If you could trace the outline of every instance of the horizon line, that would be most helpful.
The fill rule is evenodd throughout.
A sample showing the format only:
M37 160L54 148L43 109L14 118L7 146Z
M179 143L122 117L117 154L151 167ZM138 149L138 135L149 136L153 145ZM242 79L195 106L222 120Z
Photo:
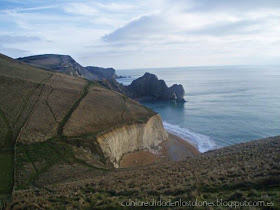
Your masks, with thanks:
M235 67L250 66L254 66L258 67L265 66L280 66L280 64L231 64L233 65L227 64L229 65L204 65L198 66L200 65L183 66L178 66L160 67L153 67L135 68L117 68L111 67L114 68L116 70L143 70L148 69L146 70L153 69L167 69L174 68L172 69L178 68L176 69L187 68L191 68L208 67Z

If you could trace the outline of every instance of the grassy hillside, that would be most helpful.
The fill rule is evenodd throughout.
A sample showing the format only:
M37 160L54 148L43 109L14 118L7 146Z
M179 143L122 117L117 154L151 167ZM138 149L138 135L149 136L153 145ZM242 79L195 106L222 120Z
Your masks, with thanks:
M13 187L17 190L40 186L48 181L55 182L74 180L81 176L99 173L105 169L100 160L102 153L94 137L105 130L111 129L112 125L117 126L127 123L142 123L155 113L118 93L105 89L96 83L79 78L58 73L49 72L17 61L0 54L0 153L0 200L10 195ZM92 148L91 152L79 148L86 138L88 148ZM73 173L74 168L80 169ZM70 127L72 132L68 132ZM61 177L56 175L61 173Z
M68 136L80 135L90 133L99 133L117 126L125 124L133 123L136 121L140 123L142 122L146 122L154 113L150 110L144 107L138 103L121 94L117 92L109 91L108 90L98 86L95 86L89 90L87 95L72 115L65 127L64 134Z
M105 158L100 147L96 141L98 135L123 125L138 123L144 123L155 113L121 94L107 89L97 83L58 73L52 73L19 62L4 56L0 54L0 208L9 205L10 209L32 209L47 208L51 209L113 207L119 206L121 202L132 199L147 200L155 199L172 200L205 200L210 202L216 199L223 199L227 201L262 200L266 202L273 202L275 206L280 206L280 137L272 138L233 146L213 151L179 162L170 162L129 169L113 169L110 163ZM12 190L14 190L13 199L11 202Z
M226 201L263 201L266 203L273 203L276 210L280 205L280 137L273 138L250 142L221 149L209 152L181 162L172 162L131 169L121 169L93 175L90 179L83 180L82 178L77 181L64 184L56 184L48 185L41 189L37 192L31 189L26 191L17 191L13 202L12 207L23 208L37 207L58 209L63 208L79 208L86 209L110 207L120 207L121 202L137 199L141 201L151 201L152 199L168 201L168 200L175 201L181 199L184 201L192 200L215 202L217 198Z
M0 132L0 172L1 170L0 179L0 197L5 197L10 194L13 187L14 158L14 146L18 133L30 114L37 100L42 89L42 82L51 76L49 73L30 67L27 65L23 65L3 55L0 55L0 121L1 127Z

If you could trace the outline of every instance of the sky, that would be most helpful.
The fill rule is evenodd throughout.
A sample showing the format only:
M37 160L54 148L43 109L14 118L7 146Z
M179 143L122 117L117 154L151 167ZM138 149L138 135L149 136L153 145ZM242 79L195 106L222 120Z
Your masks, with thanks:
M14 58L40 54L63 54L70 55L83 66L92 65L96 66L111 67L118 69L164 67L206 66L219 65L280 65L280 0L78 0L74 1L70 0L0 0L0 52Z

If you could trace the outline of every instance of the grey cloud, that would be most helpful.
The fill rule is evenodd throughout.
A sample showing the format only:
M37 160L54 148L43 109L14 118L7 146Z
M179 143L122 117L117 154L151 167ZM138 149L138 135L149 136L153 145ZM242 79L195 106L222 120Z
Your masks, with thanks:
M265 29L263 27L264 21L254 20L243 20L236 22L232 23L228 23L218 24L207 26L201 29L186 32L189 34L209 35L216 36L221 36L234 35L239 34L237 35L245 34L249 34L259 32Z
M15 58L28 55L30 54L30 51L24 50L13 48L6 48L0 45L0 51L1 53L9 56Z
M19 36L14 36L4 35L0 35L0 43L5 44L10 44L17 43L26 42L39 41L42 39L38 37Z
M189 35L196 35L205 36L209 35L214 36L242 35L247 34L258 33L266 29L267 25L266 25L269 20L257 19L252 20L246 19L235 22L221 21L211 25L205 26L199 29L189 30L182 31L180 32L175 29L170 24L167 24L163 18L159 16L145 16L133 21L122 27L102 37L102 40L108 43L112 46L119 47L127 46L131 44L140 43L141 40L152 40L154 44L164 41L158 37L163 37L169 34L172 34L184 36ZM166 45L168 44L172 45L174 43L170 40L164 44ZM181 42L175 41L175 44L179 44Z
M108 42L114 42L121 41L125 40L126 41L132 40L147 39L147 36L152 35L155 30L158 34L159 33L164 30L168 30L168 27L164 25L164 21L161 17L154 15L150 15L152 16L143 16L138 19L134 20L130 22L126 25L117 29L114 31L102 37L103 41Z
M280 4L280 0L210 0L204 0L196 1L198 0L193 0L194 3L195 1L194 7L189 10L194 11L201 12L213 10L226 10L230 11L234 10L239 12L244 11L259 9L270 8L279 8ZM183 2L185 2L181 0L181 4Z
M19 43L36 41L40 40L42 40L38 37L17 36L1 35L0 35L0 49L1 53L2 53L15 58L17 57L24 56L30 54L30 51L19 49L13 47L9 47L9 44Z

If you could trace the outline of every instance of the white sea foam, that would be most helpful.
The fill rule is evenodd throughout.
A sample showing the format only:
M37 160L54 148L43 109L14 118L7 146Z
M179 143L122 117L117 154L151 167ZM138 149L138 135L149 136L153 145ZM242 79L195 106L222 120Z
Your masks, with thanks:
M171 124L166 122L163 122L164 128L169 132L179 137L196 147L202 153L207 151L219 148L217 144L208 136L203 135L189 130L185 128L179 127L181 126Z

